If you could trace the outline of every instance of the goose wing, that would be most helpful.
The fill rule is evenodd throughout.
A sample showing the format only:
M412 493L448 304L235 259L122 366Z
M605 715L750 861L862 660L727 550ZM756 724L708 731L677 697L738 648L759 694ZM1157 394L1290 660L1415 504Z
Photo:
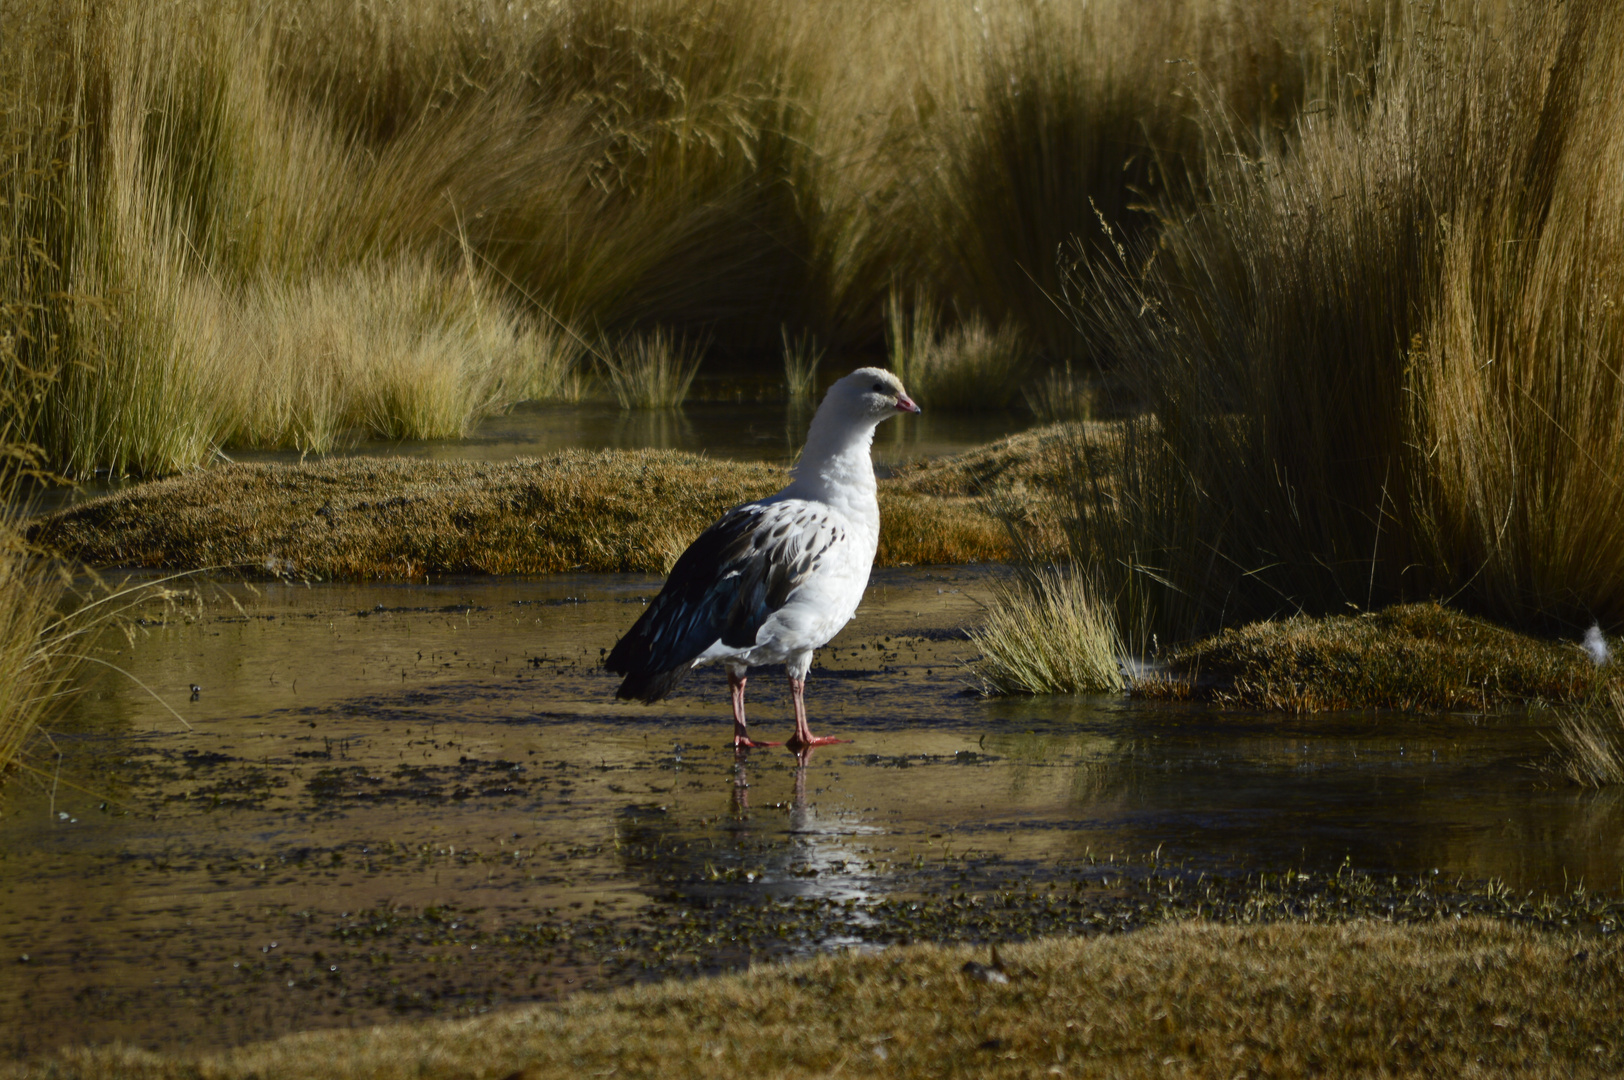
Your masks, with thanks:
M663 588L605 660L606 669L626 676L616 696L652 701L664 696L687 674L698 657L717 642L740 649L755 646L760 629L802 583L819 569L830 549L845 539L845 527L821 504L793 499L745 504L730 510L697 538L679 558Z

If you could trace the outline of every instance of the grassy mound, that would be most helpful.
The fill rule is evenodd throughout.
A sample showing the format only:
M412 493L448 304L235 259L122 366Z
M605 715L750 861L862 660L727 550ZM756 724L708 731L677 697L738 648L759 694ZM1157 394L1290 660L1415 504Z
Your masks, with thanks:
M1624 962L1616 946L1479 919L1404 926L1373 922L1320 925L1221 926L1201 921L1171 924L1131 934L1042 941L1005 950L1000 963L983 950L919 946L754 969L742 975L648 986L460 1022L309 1033L195 1059L119 1048L71 1052L31 1066L0 1069L6 1076L131 1080L188 1077L513 1077L525 1080L596 1075L680 1077L1151 1075L1294 1075L1607 1076L1624 1067L1624 1023L1616 1003L1624 989Z
M1529 637L1433 603L1417 603L1357 616L1304 617L1258 622L1225 631L1176 650L1168 663L1174 680L1154 679L1140 684L1137 691L1144 696L1194 696L1232 707L1300 712L1378 708L1420 711L1487 711L1531 703L1573 703L1586 699L1598 685L1598 669L1576 646Z
M1076 467L1074 461L1079 443L1105 454L1119 452L1121 424L1098 422L1078 423L1055 423L1016 433L979 448L948 457L914 461L898 469L892 479L894 484L904 490L939 496L986 495L1001 492L1044 495L1064 490Z
M695 535L727 508L777 490L787 480L783 468L663 451L568 451L540 459L488 464L357 458L293 465L230 465L145 484L60 512L34 526L33 539L90 565L177 569L212 568L322 578L419 579L429 573L665 572ZM878 565L994 561L1009 557L1009 540L1001 524L970 498L927 495L888 486L881 493L882 529Z

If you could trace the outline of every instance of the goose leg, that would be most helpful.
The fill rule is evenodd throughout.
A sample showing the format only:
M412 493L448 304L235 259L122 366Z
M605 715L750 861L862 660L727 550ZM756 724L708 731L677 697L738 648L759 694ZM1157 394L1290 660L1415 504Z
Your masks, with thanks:
M790 682L793 700L796 728L795 734L787 744L790 748L798 750L823 745L842 743L851 741L832 737L813 737L808 724L804 702L805 679L791 675Z
M734 741L736 750L780 745L776 743L752 740L747 733L744 706L745 689L747 676L730 668L728 672L734 722Z

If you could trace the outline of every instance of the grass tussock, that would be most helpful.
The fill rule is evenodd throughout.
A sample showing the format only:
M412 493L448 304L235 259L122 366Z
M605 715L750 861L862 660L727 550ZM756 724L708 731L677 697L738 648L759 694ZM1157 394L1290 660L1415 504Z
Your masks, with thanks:
M1614 684L1607 687L1605 694L1586 702L1584 707L1565 714L1560 718L1556 735L1551 741L1555 754L1554 770L1580 786L1602 788L1624 783L1624 687Z
M779 490L787 479L783 469L765 464L718 461L673 451L574 453L488 465L352 457L297 465L230 465L145 484L58 513L34 525L33 541L92 565L180 569L230 569L257 575L408 580L453 573L532 574L573 571L664 573L686 545L727 508ZM935 497L883 488L878 566L999 561L1009 556L1009 534L978 500L964 497Z
M31 738L68 685L79 656L79 639L63 631L59 606L68 586L63 573L24 544L19 523L11 514L0 525L0 784L6 779Z
M480 1074L540 1080L601 1072L648 1077L824 1076L831 1074L882 1077L1081 1075L1227 1077L1235 1075L1609 1076L1618 1073L1624 1034L1614 1002L1624 989L1624 961L1615 945L1480 919L1413 925L1366 921L1327 925L1220 926L1195 920L1125 934L1047 940L996 949L996 960L983 948L918 945L755 968L740 975L645 986L461 1021L307 1033L214 1054L157 1054L121 1047L61 1052L37 1063L0 1066L9 1078L160 1080L196 1075L346 1078L409 1074L431 1080Z
M1062 367L1048 371L1040 379L1023 389L1023 395L1028 407L1039 421L1047 424L1071 421L1085 421L1093 419L1098 407L1099 393L1094 381L1074 372L1071 364L1067 361Z
M736 0L621 0L548 4L431 0L368 8L326 0L187 0L161 10L130 0L91 5L24 0L8 5L0 59L0 312L22 370L49 372L51 389L27 405L26 431L61 472L165 472L198 464L231 444L328 446L346 426L437 438L520 396L578 393L556 326L600 328L610 339L660 326L713 337L725 349L767 351L782 323L803 327L837 349L881 340L886 296L896 288L954 316L941 332L953 351L992 361L1017 333L1051 358L1099 356L1053 304L1065 287L1055 251L1106 216L1129 237L1159 227L1148 199L1190 192L1211 134L1200 101L1250 133L1279 132L1335 66L1337 43L1370 35L1380 14L1361 0L1331 13L1279 3L1040 6L1009 0L976 7L755 4Z
M1624 9L1589 0L1563 5L1405 7L1369 64L1346 72L1328 108L1300 113L1283 143L1208 161L1198 213L1169 215L1154 248L1125 244L1120 270L1102 274L1097 259L1077 275L1078 315L1095 326L1153 413L1129 428L1113 491L1077 484L1074 545L1079 560L1119 569L1113 591L1174 640L1291 608L1319 613L1439 596L1513 625L1548 631L1624 621L1624 329L1617 298L1624 294L1624 62Z
M1120 664L1127 651L1116 628L1114 612L1099 597L1086 576L1052 567L1029 570L995 588L983 627L970 632L971 641L980 651L980 657L969 664L982 692L987 695L1116 692L1128 686Z
M808 407L815 402L818 370L827 350L819 344L811 332L803 330L791 337L787 325L780 327L786 394L796 407Z
M943 410L973 410L1006 407L1014 397L1030 360L1019 332L1009 323L992 331L979 314L973 314L945 332L940 327L939 312L929 300L917 295L908 313L901 301L893 294L887 306L889 364L913 396Z
M622 409L666 409L679 407L686 398L702 362L706 345L704 340L693 341L677 336L665 328L656 328L651 333L629 336L599 357L614 395Z
M1357 709L1490 712L1534 704L1569 705L1586 701L1606 676L1576 644L1535 639L1430 602L1393 607L1369 614L1261 621L1220 633L1174 650L1166 663L1171 678L1153 678L1136 686L1136 692L1152 697L1193 697L1237 708L1306 712Z

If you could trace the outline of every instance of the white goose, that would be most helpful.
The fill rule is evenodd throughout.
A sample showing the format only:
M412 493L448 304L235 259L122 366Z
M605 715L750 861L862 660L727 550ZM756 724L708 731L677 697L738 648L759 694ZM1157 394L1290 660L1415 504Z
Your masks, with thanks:
M882 369L861 368L833 384L815 415L789 485L775 495L731 509L699 536L677 561L662 590L608 656L605 668L625 676L616 696L654 702L667 694L695 667L718 660L726 666L731 689L735 747L775 746L748 737L743 700L748 667L785 662L793 697L796 729L788 744L796 750L843 740L813 737L805 717L804 684L814 650L828 642L853 617L867 584L879 536L879 515L870 449L877 424L901 412L920 413L896 376Z

